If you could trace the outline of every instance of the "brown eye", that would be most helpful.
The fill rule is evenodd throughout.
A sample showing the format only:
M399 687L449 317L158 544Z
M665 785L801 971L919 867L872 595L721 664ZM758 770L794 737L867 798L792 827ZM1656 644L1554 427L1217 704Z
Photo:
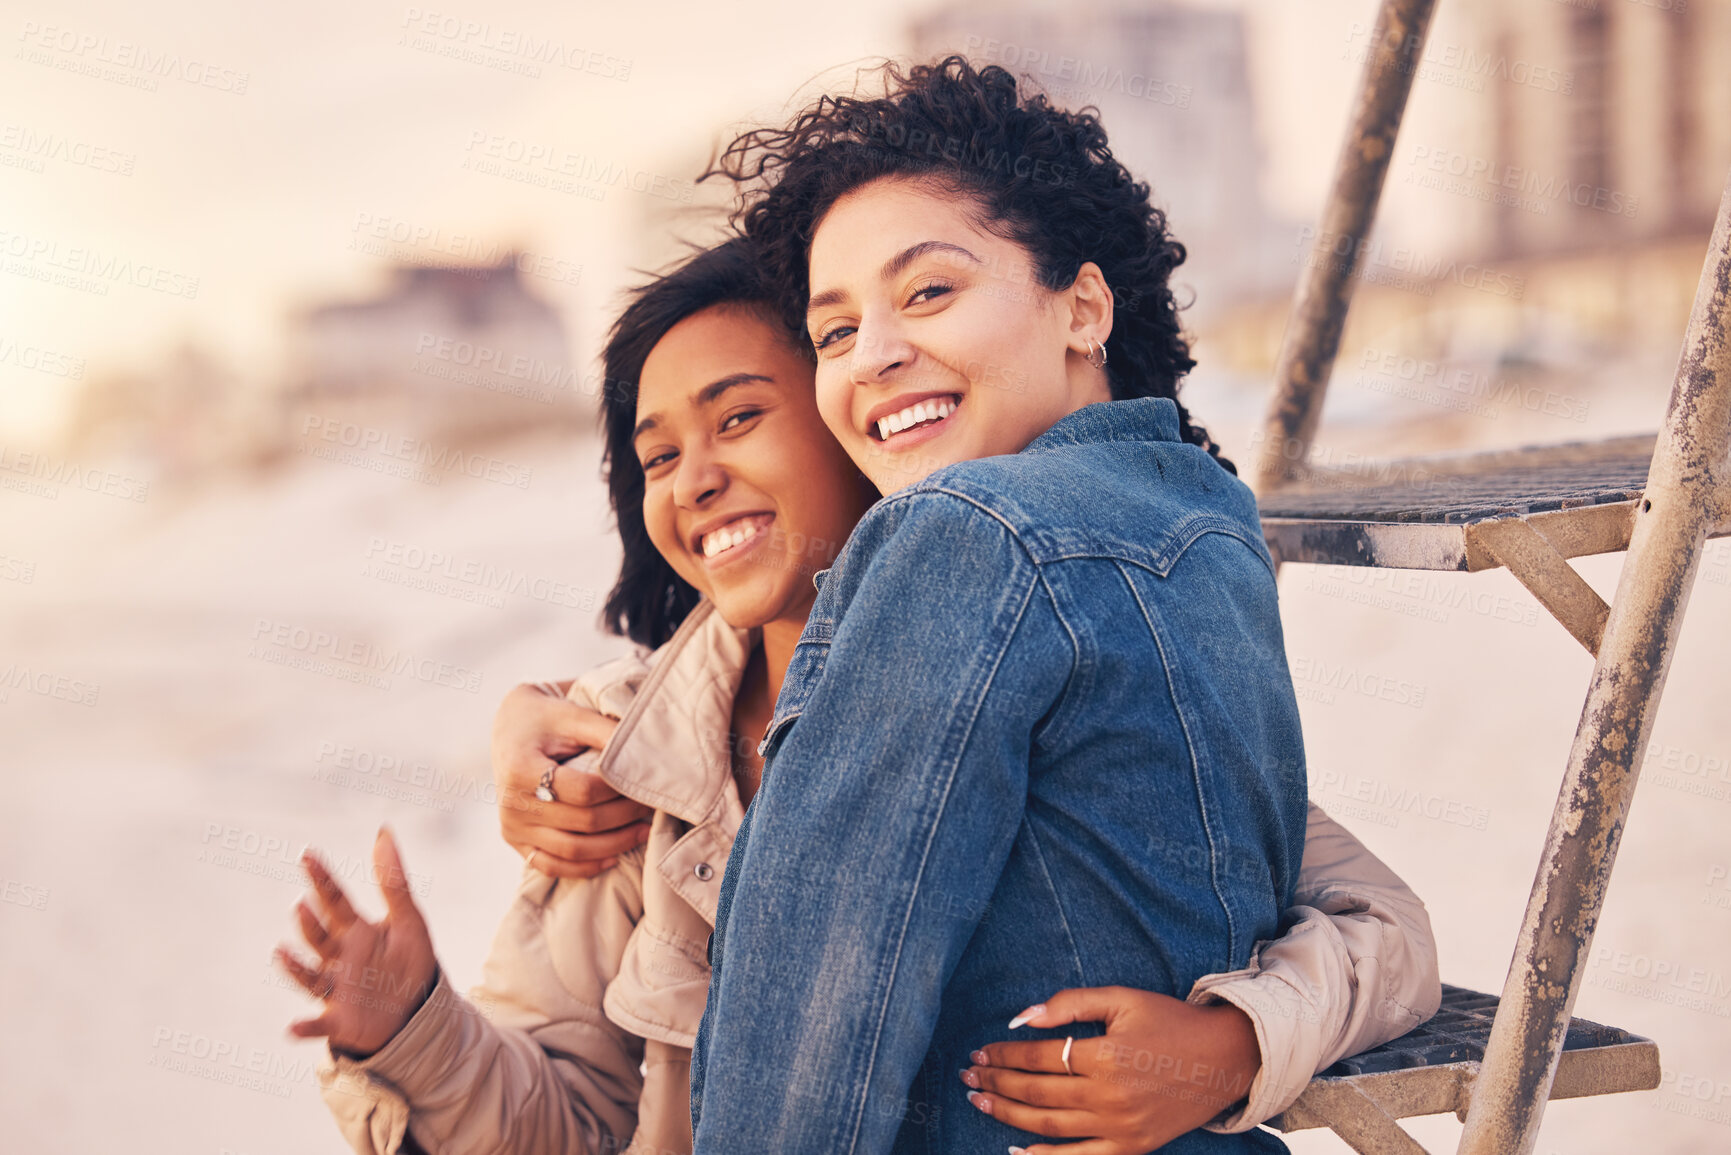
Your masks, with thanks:
M953 291L954 286L943 283L935 282L923 286L917 289L911 294L907 303L910 306L921 302L921 297L929 301Z
M843 325L830 330L823 334L814 342L814 347L820 351L844 336L851 334L855 331L854 327Z

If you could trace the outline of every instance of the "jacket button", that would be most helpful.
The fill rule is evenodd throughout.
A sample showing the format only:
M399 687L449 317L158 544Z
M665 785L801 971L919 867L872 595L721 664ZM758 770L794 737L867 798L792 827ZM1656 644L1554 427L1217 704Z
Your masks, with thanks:
M707 862L697 864L694 870L695 875L699 880L708 882L714 874L713 868Z

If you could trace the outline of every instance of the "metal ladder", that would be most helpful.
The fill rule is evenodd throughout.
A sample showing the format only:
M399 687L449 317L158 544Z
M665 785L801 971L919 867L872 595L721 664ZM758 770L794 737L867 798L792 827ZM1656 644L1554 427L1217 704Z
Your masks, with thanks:
M1528 1155L1548 1099L1652 1089L1661 1076L1656 1045L1635 1035L1570 1016L1705 539L1731 534L1731 179L1721 200L1662 427L1657 434L1486 453L1412 458L1349 470L1312 468L1307 461L1356 278L1436 0L1382 0L1343 149L1278 359L1275 395L1258 452L1256 488L1268 544L1276 561L1466 571L1506 567L1597 660L1501 998L1446 986L1439 1015L1407 1036L1329 1068L1271 1126L1288 1131L1326 1125L1360 1153L1424 1153L1396 1119L1452 1111L1464 1120L1461 1155ZM1613 603L1607 605L1566 559L1615 551L1627 551Z

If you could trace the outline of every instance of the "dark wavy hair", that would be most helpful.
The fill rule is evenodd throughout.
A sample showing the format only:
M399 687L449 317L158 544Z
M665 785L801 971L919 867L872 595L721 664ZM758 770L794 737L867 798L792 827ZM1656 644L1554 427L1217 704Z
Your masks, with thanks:
M893 63L883 65L884 97L822 96L783 128L753 130L737 137L704 175L731 178L743 187L734 223L757 245L765 273L780 293L778 308L791 331L804 332L810 244L817 225L840 197L874 180L891 176L935 181L976 205L978 226L1019 244L1030 253L1040 284L1054 292L1070 287L1085 260L1097 263L1114 295L1114 325L1107 346L1109 384L1114 399L1159 395L1177 402L1181 437L1206 449L1228 472L1238 472L1177 400L1180 381L1194 365L1168 279L1186 257L1185 247L1168 235L1165 214L1150 203L1148 184L1136 181L1110 150L1096 110L1066 111L1053 107L1043 94L1021 95L1014 75L994 64L978 70L961 55L904 69Z
M700 251L669 272L631 291L630 302L612 326L602 355L604 379L601 412L604 440L604 470L624 556L620 574L602 609L605 627L644 646L657 647L666 642L701 598L696 589L679 576L650 540L643 515L645 476L633 444L640 375L651 350L682 320L715 305L736 305L758 313L779 331L778 297L747 239L737 237ZM786 332L790 344L810 359L810 344Z

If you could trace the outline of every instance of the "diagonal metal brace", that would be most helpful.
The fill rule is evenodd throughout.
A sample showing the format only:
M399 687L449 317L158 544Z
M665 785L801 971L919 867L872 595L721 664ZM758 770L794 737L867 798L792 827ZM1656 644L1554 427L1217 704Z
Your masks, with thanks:
M1428 1155L1423 1146L1413 1139L1377 1101L1347 1079L1320 1079L1312 1082L1292 1105L1320 1119L1358 1155Z
M1556 619L1593 655L1597 655L1610 607L1541 533L1524 518L1515 517L1481 521L1466 527L1468 555L1476 548L1483 551L1515 576Z

